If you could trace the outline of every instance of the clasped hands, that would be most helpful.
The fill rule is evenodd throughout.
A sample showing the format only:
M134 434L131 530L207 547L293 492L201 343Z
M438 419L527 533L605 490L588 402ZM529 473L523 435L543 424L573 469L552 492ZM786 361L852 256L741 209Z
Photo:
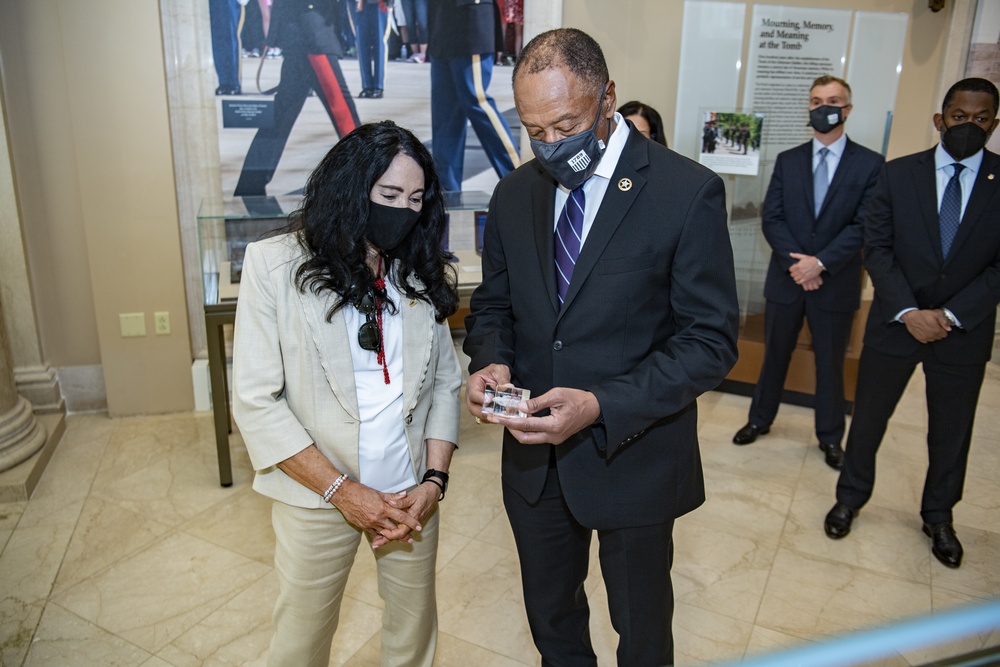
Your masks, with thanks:
M816 257L799 253L789 253L790 257L798 261L790 267L789 272L794 282L800 286L806 291L813 291L819 288L823 283L821 276L823 269L819 261Z
M912 310L905 313L900 318L906 327L908 332L919 342L925 344L945 338L952 329L950 322L942 309L924 309L920 310Z
M377 549L392 541L413 543L411 532L422 530L421 520L426 517L438 501L440 490L436 485L429 483L419 485L408 492L384 493L360 483L347 480L334 496L333 501L348 522L373 536L371 547Z
M470 376L467 385L466 399L469 412L479 419L504 426L521 444L560 444L584 428L593 424L601 416L601 409L596 397L591 392L563 387L556 387L543 394L520 403L518 408L529 417L510 417L489 413L482 415L484 391L487 384L502 385L511 383L510 369L506 365L492 364ZM547 409L549 414L538 418L532 415Z

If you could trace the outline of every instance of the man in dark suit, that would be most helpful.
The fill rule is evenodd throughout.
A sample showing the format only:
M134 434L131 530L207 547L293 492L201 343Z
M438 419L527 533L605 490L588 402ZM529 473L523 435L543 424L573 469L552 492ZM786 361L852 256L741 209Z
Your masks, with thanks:
M815 431L827 465L840 470L843 460L842 441L845 429L845 405L843 381L844 360L854 313L860 307L862 227L863 214L883 161L882 156L848 139L843 123L852 111L850 86L844 80L831 76L817 77L810 90L810 121L814 134L813 140L778 155L762 209L762 231L773 251L765 283L765 350L763 364L750 407L748 423L735 434L733 443L746 446L768 431L776 415L789 365L805 317L809 323L816 368Z
M515 103L536 157L499 182L489 208L483 255L483 281L472 297L465 349L471 358L467 397L469 410L480 419L486 383L509 383L532 390L534 398L520 403L528 418L483 417L504 426L502 473L504 501L518 549L528 619L543 665L597 665L588 632L589 611L584 591L591 535L596 529L612 621L620 636L618 664L638 667L672 664L672 530L674 519L704 502L704 485L697 439L697 396L716 387L735 363L738 313L723 182L714 173L645 138L616 113L615 87L598 43L577 29L560 29L541 34L525 47L513 73Z
M837 486L837 503L827 515L824 528L828 536L835 539L846 536L858 511L870 498L874 482L876 454L889 419L917 364L924 368L928 412L928 468L921 505L924 533L931 537L933 555L946 566L959 567L964 552L952 525L952 508L961 498L978 396L994 341L996 310L1000 297L1000 158L983 147L997 125L998 89L986 79L971 78L953 84L933 122L942 139L936 148L890 161L883 168L865 220L865 262L875 289L860 361L855 411L847 441L845 465Z
M495 54L503 49L498 9L492 0L480 0L474 3L460 0L436 0L429 5L429 40L427 52L431 62L432 153L442 189L446 191L461 191L463 171L467 121L471 123L484 151L498 176L503 177L519 165L519 157L510 129L492 97L486 93L491 79Z

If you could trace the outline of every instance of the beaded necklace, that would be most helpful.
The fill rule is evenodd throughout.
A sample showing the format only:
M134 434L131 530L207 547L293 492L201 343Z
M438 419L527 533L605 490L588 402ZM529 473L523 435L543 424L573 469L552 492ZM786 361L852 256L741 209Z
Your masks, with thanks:
M390 379L385 352L385 341L383 331L383 312L382 301L379 295L385 293L386 284L385 279L382 273L382 257L380 253L378 264L377 277L375 282L375 286L377 290L374 298L375 302L376 319L379 339L379 344L377 356L377 362L382 365L385 384L390 384Z

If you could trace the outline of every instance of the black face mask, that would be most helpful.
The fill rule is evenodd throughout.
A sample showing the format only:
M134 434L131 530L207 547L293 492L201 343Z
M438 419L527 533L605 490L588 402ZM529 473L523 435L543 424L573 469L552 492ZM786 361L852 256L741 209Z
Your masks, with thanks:
M560 184L568 190L573 190L581 185L594 173L606 147L603 141L597 139L595 131L600 120L607 85L601 94L596 116L591 128L558 141L549 143L540 140L530 139L530 147L533 153L544 169Z
M404 240L420 218L421 212L415 211L408 207L393 207L371 202L366 233L366 237L375 247L384 252L392 251Z
M815 129L819 133L824 134L828 133L840 125L844 123L843 109L846 107L839 107L827 105L823 105L809 111L810 119L808 125Z
M954 158L959 161L974 155L983 149L989 137L988 133L973 122L967 122L949 127L945 126L945 130L941 132L941 142L948 153Z

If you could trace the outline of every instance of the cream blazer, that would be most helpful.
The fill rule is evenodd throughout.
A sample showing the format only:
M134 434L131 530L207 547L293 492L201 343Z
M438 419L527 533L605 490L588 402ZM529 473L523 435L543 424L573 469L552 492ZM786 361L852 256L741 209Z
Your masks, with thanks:
M235 326L233 361L233 412L256 472L253 488L261 494L292 505L309 508L331 508L319 495L286 476L276 465L314 443L335 466L355 480L359 479L358 446L360 419L348 336L358 335L348 331L343 315L339 310L328 323L325 317L336 296L297 290L293 274L303 261L306 253L292 233L249 244L246 249ZM400 306L403 324L403 400L405 433L418 482L426 470L426 439L431 438L457 443L461 371L447 324L435 322L432 305L402 296Z

